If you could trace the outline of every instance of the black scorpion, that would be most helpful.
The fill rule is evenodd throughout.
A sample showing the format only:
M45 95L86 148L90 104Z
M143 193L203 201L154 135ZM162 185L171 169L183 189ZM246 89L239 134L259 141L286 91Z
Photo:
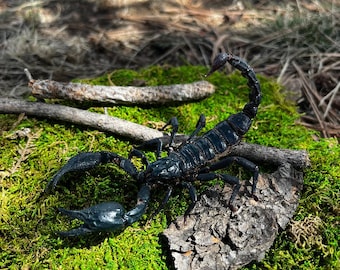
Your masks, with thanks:
M168 156L161 158L162 144L161 139L155 139L143 144L157 146L157 158L155 162L149 163L144 154L138 149L133 149L127 159L115 153L109 152L87 152L79 154L70 159L64 167L57 172L47 186L47 190L54 189L59 181L66 173L87 170L102 164L113 163L117 165L129 174L141 187L138 193L137 205L131 210L126 212L121 204L114 202L106 202L81 210L67 210L63 208L58 209L61 213L83 221L83 225L66 232L58 232L63 236L76 236L92 232L113 231L123 228L139 220L146 210L150 197L150 189L155 184L162 184L168 187L166 194L162 203L160 209L166 204L174 187L180 185L188 189L192 202L184 216L188 215L197 200L196 192L192 182L197 181L207 181L215 179L220 179L229 184L233 185L233 190L229 202L230 209L235 210L233 202L241 187L239 179L233 176L214 172L219 169L225 168L234 162L253 173L253 180L251 192L252 196L256 198L255 193L259 170L255 164L244 158L236 156L228 156L232 146L240 142L241 138L249 129L253 119L256 115L261 99L260 85L252 68L242 59L227 53L221 53L214 59L211 69L206 76L223 67L227 62L240 71L243 76L247 79L250 90L249 101L239 113L233 114L200 137L196 136L205 125L205 116L201 115L197 124L196 128L187 141L177 148L172 147L178 127L177 119L173 117L165 126L172 125ZM132 156L141 158L146 169L139 172L131 160Z

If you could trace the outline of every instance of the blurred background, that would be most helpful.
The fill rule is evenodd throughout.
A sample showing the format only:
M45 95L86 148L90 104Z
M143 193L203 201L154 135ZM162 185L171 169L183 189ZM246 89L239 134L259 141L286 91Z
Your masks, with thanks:
M340 1L330 0L272 1L267 0L249 1L211 0L81 0L77 1L1 0L0 5L0 97L23 97L28 94L27 79L23 71L26 67L35 79L51 79L59 81L69 81L75 78L91 78L116 69L125 68L136 69L153 65L173 66L186 65L201 65L208 66L215 55L222 51L232 53L243 58L255 69L256 73L271 77L284 85L287 97L298 105L300 111L304 113L301 118L301 123L306 126L318 130L323 137L340 137L339 109L340 105L340 32Z

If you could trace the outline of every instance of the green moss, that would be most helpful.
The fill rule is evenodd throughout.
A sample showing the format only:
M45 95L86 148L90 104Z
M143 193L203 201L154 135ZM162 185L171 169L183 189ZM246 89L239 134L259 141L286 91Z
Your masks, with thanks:
M87 172L72 174L64 179L53 194L43 194L44 188L53 175L71 157L81 151L95 151L108 150L127 156L133 143L125 139L87 128L64 123L32 118L25 118L17 123L18 116L8 115L0 115L0 144L1 154L0 169L1 191L0 228L0 268L95 269L99 268L116 269L168 269L165 248L162 247L159 235L176 216L183 213L187 207L188 195L180 192L172 198L164 211L155 217L149 226L144 224L162 196L153 192L150 208L141 221L121 232L71 239L61 239L54 232L60 230L67 230L78 223L56 213L56 207L80 208L111 200L120 202L128 209L134 205L137 189L134 181L121 170L112 165L102 166ZM285 101L281 93L281 87L269 79L259 76L263 91L263 101L252 127L245 137L246 141L271 146L294 149L305 149L309 151L312 165L305 173L305 183L299 207L294 219L301 222L310 216L318 217L323 221L318 232L322 239L322 243L306 243L302 246L295 242L288 231L281 233L263 261L249 265L246 269L339 269L339 174L340 151L336 139L318 139L316 133L296 124L299 116L293 106ZM194 128L201 112L207 116L207 130L231 114L241 110L248 97L248 90L245 79L236 72L227 76L217 72L207 79L218 87L216 93L210 97L199 102L153 108L146 108L121 106L110 108L108 114L152 127L176 115L180 121L180 133L190 133ZM200 80L207 69L203 67L186 66L177 68L161 67L153 67L139 71L119 70L86 83L129 85L141 80L147 85L182 83ZM31 128L29 137L17 138L13 132L23 128ZM101 107L90 110L103 111Z

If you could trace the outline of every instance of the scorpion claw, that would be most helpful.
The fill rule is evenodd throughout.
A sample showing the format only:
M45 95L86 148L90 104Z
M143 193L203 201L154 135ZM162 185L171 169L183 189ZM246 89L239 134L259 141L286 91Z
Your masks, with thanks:
M150 188L145 184L141 189L138 194L137 205L133 209L128 212L125 211L122 205L116 202L106 202L99 204L93 206L82 210L69 210L62 208L58 208L59 212L63 214L68 216L73 219L78 219L84 222L84 224L80 226L69 231L59 232L60 236L77 236L89 233L105 231L110 232L122 229L126 226L130 225L138 220L146 210L147 204L149 200L150 192Z
M59 232L60 235L65 236L77 236L98 231L114 231L120 229L124 227L125 223L124 217L125 211L122 205L118 203L114 202L106 202L81 210L69 210L62 208L58 209L61 213L68 216L72 219L78 219L84 222L84 224L77 228L64 232Z

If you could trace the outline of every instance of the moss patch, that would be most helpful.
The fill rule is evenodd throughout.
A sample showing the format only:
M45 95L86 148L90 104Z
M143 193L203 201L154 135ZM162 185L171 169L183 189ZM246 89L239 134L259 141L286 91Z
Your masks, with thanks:
M165 210L154 218L149 225L145 225L148 218L162 196L153 194L150 208L140 221L127 228L122 232L61 240L54 232L60 230L67 230L76 225L77 221L71 221L55 212L58 206L72 209L85 207L109 200L118 201L129 210L135 203L137 188L134 181L122 171L111 165L76 174L71 174L61 182L55 193L48 195L43 193L46 184L69 158L82 151L111 151L127 156L132 144L129 140L94 130L66 123L27 117L18 121L18 116L8 115L0 115L0 159L1 200L0 219L0 268L95 269L99 268L118 269L169 269L165 250L159 235L176 216L183 213L187 207L188 195L180 191L172 197ZM245 141L271 146L294 149L305 149L309 151L312 165L305 173L305 184L299 208L294 218L295 222L310 220L320 220L313 232L317 237L307 237L297 240L291 228L281 233L263 261L249 265L248 269L339 269L339 198L340 152L337 140L319 138L315 132L307 130L296 123L299 116L293 106L285 102L281 94L281 87L269 79L260 77L263 93L263 100L256 118L251 129L245 136ZM201 112L207 116L207 130L231 114L241 110L248 97L248 89L245 79L236 72L226 76L222 73L216 73L207 79L218 87L216 93L212 96L199 102L154 108L146 108L121 106L108 109L110 115L153 127L175 116L179 119L180 125L179 132L189 134L194 128ZM118 70L95 80L87 81L96 84L130 85L137 81L142 81L147 85L186 83L202 79L202 75L208 70L204 67L185 66L176 68L162 67L153 67L138 71ZM17 136L16 131L30 128L29 136ZM103 111L101 107L90 110Z

